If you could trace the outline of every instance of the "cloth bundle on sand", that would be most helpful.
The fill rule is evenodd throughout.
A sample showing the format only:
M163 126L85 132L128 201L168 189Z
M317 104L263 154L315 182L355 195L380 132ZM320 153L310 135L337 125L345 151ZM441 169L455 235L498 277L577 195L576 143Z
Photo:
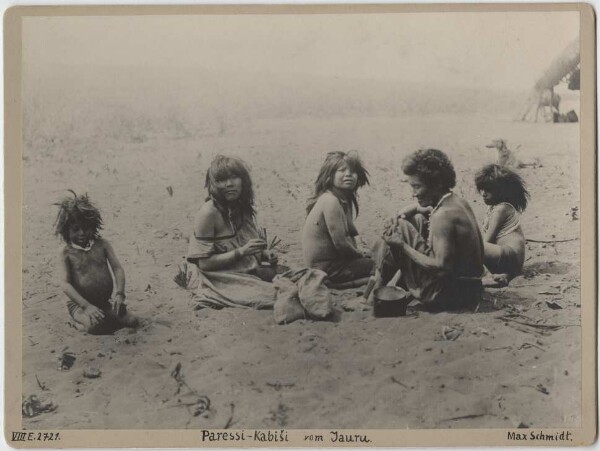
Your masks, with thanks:
M272 283L266 282L255 276L250 274L236 272L218 272L200 271L196 265L187 263L180 269L186 273L187 287L194 295L192 299L195 310L206 308L220 309L226 307L265 309L273 308L275 319L278 324L289 323L301 318L325 319L332 314L331 296L324 282L327 273L316 269L309 269L291 270L277 276Z
M285 324L308 317L318 319L326 319L333 312L330 292L323 282L328 275L320 270L307 268L299 270L291 270L275 277L273 282L276 290L276 301L274 307L274 319L279 324Z

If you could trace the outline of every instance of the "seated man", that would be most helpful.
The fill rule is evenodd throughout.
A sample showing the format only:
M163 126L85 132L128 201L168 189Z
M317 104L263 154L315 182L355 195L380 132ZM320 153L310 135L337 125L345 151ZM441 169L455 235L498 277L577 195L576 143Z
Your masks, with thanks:
M474 306L481 299L482 289L481 280L484 258L482 237L475 217L468 203L449 190L455 186L456 176L451 162L443 152L434 149L418 150L407 157L402 164L403 171L408 177L408 181L419 204L404 209L388 223L382 240L375 246L376 275L375 288L388 281L397 270L401 270L401 284L430 311Z

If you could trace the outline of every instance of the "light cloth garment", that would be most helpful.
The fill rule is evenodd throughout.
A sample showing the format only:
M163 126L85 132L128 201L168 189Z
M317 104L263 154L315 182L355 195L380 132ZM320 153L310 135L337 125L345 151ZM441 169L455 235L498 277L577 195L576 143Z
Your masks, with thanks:
M231 230L231 234L224 236L214 238L202 237L196 237L193 231L190 236L188 248L187 261L194 262L201 258L206 258L212 255L225 253L239 248L245 245L251 239L259 238L258 230L252 218L245 218L240 229L236 231L232 225ZM257 255L245 256L239 258L223 270L226 271L231 271L243 273L250 273L256 271L260 266L260 257Z
M489 227L489 222L495 208L499 205L505 205L509 207L510 213L504 222L501 226L496 236L496 240L497 239L501 238L517 230L520 226L520 215L518 211L509 203L503 202L496 205L489 206L484 219L483 226L484 234Z
M186 273L187 289L193 292L192 303L195 310L206 308L220 309L226 307L262 309L269 309L274 308L276 323L281 324L289 323L297 319L304 318L326 319L332 312L330 293L324 283L327 274L321 270L304 268L297 270L291 270L276 276L274 283L266 282L255 276L250 274L223 271L219 272L200 271L196 265L191 263L185 263L181 270Z
M370 258L353 258L355 259L337 260L316 263L314 266L327 274L327 280L331 283L342 283L360 280L373 274L374 260Z
M187 288L194 293L192 300L195 310L206 308L220 309L226 307L231 307L261 309L268 309L273 308L275 301L275 290L273 284L262 280L258 277L249 273L226 271L200 271L197 265L187 262L185 269L187 280Z
M442 276L433 271L429 271L418 265L404 253L399 252L382 240L374 248L376 267L380 269L385 284L399 268L401 272L401 285L410 292L413 297L421 301L430 310L454 309L475 306L481 299L483 289L480 277L461 277L452 275ZM425 255L432 255L433 250L421 233L425 229L426 221L422 215L418 214L410 220L400 220L398 226L391 232L396 240L402 240L410 247Z
M244 220L241 227L237 231L231 224L231 234L215 238L197 237L191 234L186 261L180 269L186 276L186 288L193 292L192 303L195 310L206 308L220 309L226 307L262 309L275 309L275 318L278 324L288 323L300 318L312 317L318 319L324 319L330 315L332 308L329 292L324 283L327 274L319 269L307 269L291 270L277 276L272 284L256 276L261 274L260 257L256 256L240 257L226 268L219 271L201 271L196 263L200 259L241 248L250 240L260 236L253 218Z

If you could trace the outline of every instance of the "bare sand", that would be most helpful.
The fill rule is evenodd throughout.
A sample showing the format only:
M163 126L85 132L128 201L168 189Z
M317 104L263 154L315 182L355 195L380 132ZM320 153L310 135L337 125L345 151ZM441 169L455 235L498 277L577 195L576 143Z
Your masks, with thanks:
M338 314L335 322L300 321L284 326L275 325L271 311L233 309L193 311L190 295L172 281L185 251L192 218L204 199L204 173L216 153L240 156L250 164L256 187L258 220L285 243L282 264L301 266L300 231L304 218L304 205L326 151L359 149L371 176L371 185L360 191L360 214L356 222L364 244L371 245L381 232L383 220L411 200L398 163L409 152L424 145L447 151L459 174L456 192L470 201L480 219L485 209L473 186L473 173L494 156L485 146L493 138L504 137L524 162L538 157L542 167L522 169L533 199L522 220L526 237L541 240L579 238L580 221L575 219L579 202L579 124L519 123L487 116L440 116L276 119L227 125L198 136L130 135L128 139L107 136L29 140L24 157L23 396L36 394L57 404L57 410L22 420L28 429L249 428L447 428L578 427L581 423L581 354L579 241L554 244L528 243L525 274L514 280L509 288L489 291L477 312L428 314L410 309L406 317L375 319L369 310L345 311L344 300L358 295L361 290L333 294ZM111 241L126 271L128 308L143 319L143 326L135 332L122 330L110 336L88 336L69 327L65 302L54 277L59 241L52 236L56 207L51 206L70 189L87 193L101 207L105 223L104 237ZM196 394L209 397L211 409L200 416L192 415ZM66 350L75 354L75 365L68 371L58 371L58 357ZM179 362L186 385L180 386L170 374ZM88 379L82 374L89 365L101 369L100 378ZM451 329L462 332L454 341L443 334ZM550 308L556 301L562 308Z

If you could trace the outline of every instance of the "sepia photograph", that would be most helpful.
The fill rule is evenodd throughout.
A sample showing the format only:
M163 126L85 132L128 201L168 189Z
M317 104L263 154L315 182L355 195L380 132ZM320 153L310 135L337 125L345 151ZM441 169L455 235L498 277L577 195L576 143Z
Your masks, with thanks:
M12 353L7 349L7 441L14 447L84 445L68 433L112 433L110 442L89 440L90 445L165 446L147 440L161 430L194 430L195 438L171 446L401 446L412 431L422 445L444 444L439 432L497 430L488 444L564 446L591 444L596 432L595 401L595 189L594 100L593 12L580 4L553 6L390 6L149 8L17 8L7 20L5 45L17 103L5 95L15 147L5 147L7 175L13 162L20 184L6 185L18 226L7 225L7 281L19 296L7 296L7 343L21 342ZM453 435L447 443L483 444L487 441ZM124 439L136 430L140 440Z

